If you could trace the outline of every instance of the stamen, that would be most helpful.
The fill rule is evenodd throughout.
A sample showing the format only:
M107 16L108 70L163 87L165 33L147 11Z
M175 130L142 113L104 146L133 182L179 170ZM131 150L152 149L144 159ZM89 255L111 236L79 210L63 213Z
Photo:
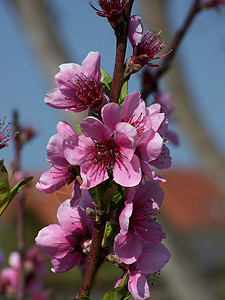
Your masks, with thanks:
M12 131L12 129L8 128L10 125L10 123L8 123L5 127L4 129L3 127L5 124L6 117L5 116L2 123L2 119L0 119L0 149L4 148L4 147L8 146L7 142L14 138L18 133L19 132L15 132L12 136L10 136ZM3 129L1 132L2 127Z
M159 277L161 273L161 270L160 270L156 272L151 274L146 275L146 279L147 279L149 285L153 286L155 282Z
M112 137L111 139L104 141L95 141L95 146L89 149L89 154L86 158L84 162L89 162L89 163L86 169L85 168L86 173L89 168L92 168L92 175L90 176L96 176L97 173L100 177L100 175L105 172L106 169L109 170L115 165L115 162L119 163L121 155L121 154L118 148L113 139Z
M70 80L67 81L71 84L72 84L75 89L73 99L77 102L77 108L86 108L91 107L89 108L94 108L100 105L102 101L103 96L104 86L99 86L96 81L92 76L88 77L82 73L80 77L78 74L75 74L76 78L75 83Z
M139 138L143 133L145 130L146 118L143 117L142 112L136 120L133 120L135 116L134 114L129 118L128 123L135 127L137 131L137 132Z

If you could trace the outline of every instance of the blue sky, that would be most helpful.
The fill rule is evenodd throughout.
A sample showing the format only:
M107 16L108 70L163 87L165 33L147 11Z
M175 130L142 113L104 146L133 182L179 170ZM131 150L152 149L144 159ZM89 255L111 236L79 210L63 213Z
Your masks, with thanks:
M43 70L30 45L22 25L9 1L0 1L1 38L0 59L2 70L0 78L1 118L5 116L9 122L12 117L12 111L15 107L19 110L21 123L25 125L33 125L39 134L30 144L25 146L22 158L22 167L27 170L32 170L32 168L47 169L49 165L42 159L46 158L46 146L50 137L56 133L56 125L58 121L66 119L62 113L46 106L43 100L44 96L51 88ZM225 120L224 116L225 108L225 11L224 7L220 12L213 10L202 13L195 20L183 42L179 52L179 57L186 77L188 90L192 96L194 104L199 112L204 123L212 138L225 155L225 141L223 133L225 126ZM101 61L102 67L112 74L115 50L115 38L110 27L105 19L98 17L88 5L88 1L80 0L46 0L52 7L57 18L59 34L73 61L80 64L89 51L99 51L101 55ZM170 145L174 166L194 166L198 158L184 135L176 125L175 127L181 139L181 145L175 148ZM167 0L167 8L169 24L172 33L180 25L191 1L181 0ZM9 166L13 156L13 147L12 143L5 149L1 150L1 156ZM134 75L129 86L129 92L139 88L139 75ZM141 7L137 6L136 1L133 10L133 14L141 14ZM131 51L128 46L128 57Z

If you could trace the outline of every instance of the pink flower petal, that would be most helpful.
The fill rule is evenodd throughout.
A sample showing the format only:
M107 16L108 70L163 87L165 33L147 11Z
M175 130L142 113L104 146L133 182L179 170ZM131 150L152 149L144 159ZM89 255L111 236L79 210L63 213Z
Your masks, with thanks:
M71 99L73 99L75 92L75 88L76 80L78 79L77 75L82 75L80 74L88 75L85 69L79 65L74 63L69 63L67 64L62 64L59 66L60 70L58 74L56 74L55 79L56 82L59 88L63 95Z
M160 154L157 158L158 159L156 159L152 161L151 162L152 165L159 169L166 169L170 167L171 165L171 161L170 152L168 148L164 145L163 144L162 150Z
M117 132L121 132L122 133L127 137L134 139L134 140L137 139L137 130L133 126L128 123L124 122L120 122L116 124L115 129ZM133 142L132 147L133 148L135 147ZM115 135L116 137L116 134ZM129 143L130 145L130 142Z
M67 168L69 164L67 160L66 160L62 149L63 139L59 134L55 134L55 135L51 137L47 146L47 155L52 164L55 166L63 168Z
M139 160L135 154L130 162L126 157L122 157L120 160L115 163L113 171L113 175L115 182L123 186L127 187L131 187L137 185L141 180L141 171L140 164Z
M36 184L36 188L41 191L47 193L52 193L60 189L60 188L68 183L72 177L72 173L71 175L66 169L63 169L52 167L41 175L41 176L38 183Z
M154 133L153 137L143 144L141 144L138 148L141 154L141 158L146 161L149 162L156 159L160 154L162 150L163 142L163 140L161 136L156 132L157 133Z
M152 115L156 113L160 113L161 107L161 105L157 103L155 103L151 105L146 108L149 112L149 115Z
M137 205L145 199L147 202L150 197L151 199L152 214L155 214L160 208L162 204L164 196L164 192L162 188L156 182L152 181L146 181L138 190L133 200L134 204Z
M140 16L134 15L130 17L129 25L128 34L129 39L132 46L137 45L141 39L143 32L143 28Z
M89 154L89 152L90 148L94 147L94 145L93 141L89 138L82 134L74 136L71 136L64 140L63 147L63 151L64 155L68 162L72 165L81 165L84 160Z
M68 271L80 263L81 258L81 254L78 252L76 253L69 253L63 257L61 258L51 257L51 262L53 267L51 269L52 272L57 273L63 273Z
M123 262L127 264L131 264L135 262L139 257L142 251L142 243L135 233L130 230L126 235L122 235L120 232L115 238L114 243L114 250L117 257Z
M112 131L99 120L97 118L93 117L86 117L80 124L80 126L83 133L87 136L88 136L97 141L101 141L107 140L111 137L112 133Z
M132 214L133 210L133 202L130 202L125 204L125 208L122 211L119 218L120 227L121 227L120 233L124 235L128 233L130 221L130 218Z
M130 274L128 284L128 288L130 292L135 300L145 300L149 299L150 295L150 293L148 283L146 277L142 274L136 271L131 271Z
M139 258L136 263L136 269L140 270L141 273L146 274L151 274L158 271L164 267L168 261L170 257L170 254L167 248L161 243L155 244L151 244L147 243L145 244L144 244L142 252Z
M141 221L136 220L134 226L136 232L139 238L145 242L154 243L154 244L159 243L163 240L162 239L166 237L165 234L166 233L163 233L161 225L149 217L150 218L143 220L145 219L139 220Z
M78 204L81 199L82 194L82 190L80 188L80 184L78 180L76 179L74 182L74 183L71 196L71 202L70 200L71 206L73 206L74 207L78 205Z
M81 186L81 189L88 189L95 186L99 184L103 181L107 180L109 177L107 171L107 170L104 165L104 162L101 163L103 164L96 163L89 161L87 161L81 165L80 172L83 182Z
M57 127L57 131L60 135L61 136L65 138L71 135L71 136L75 135L74 136L78 134L76 133L75 133L71 125L65 121L60 121L59 123L58 121Z
M160 113L160 105L158 104L152 104L151 106L147 107L147 109L149 113L152 126L152 128L154 131L158 131L161 125L165 118L165 114L164 113Z
M126 96L126 97L122 106L122 110L124 121L128 121L131 117L132 116L134 116L134 122L141 114L142 118L145 117L146 113L146 111L145 102L141 99L141 95L139 91L135 91Z
M118 104L114 103L108 103L102 107L101 113L104 124L110 128L112 130L113 130L117 123L121 121L121 110Z
M39 231L38 235L35 240L37 245L43 249L45 251L50 254L59 258L63 257L70 251L71 245L65 237L65 233L61 226L57 224L52 224L46 227L45 227Z
M135 148L135 143L133 139L122 132L116 131L114 135L114 139L116 144L119 148L120 152L130 161L132 158L134 154ZM129 132L130 129L131 135L134 135L136 131L134 127L133 129L128 123L121 123L123 122L117 124L121 124L122 130ZM127 125L129 126L122 126L124 125L128 124ZM134 128L134 132L133 130ZM125 127L127 128L124 128Z
M81 223L81 219L78 211L78 207L72 207L71 204L71 200L69 199L61 203L61 204L58 209L57 213L57 217L61 226L63 230L68 232L72 232L75 230L83 230L83 224ZM86 217L88 218L87 214Z
M65 99L65 95L63 95L61 91L57 88L55 89L53 89L47 93L44 99L45 103L49 106L56 109L67 109L74 106L74 101L70 99Z
M96 83L100 83L101 76L100 65L100 56L99 52L91 52L93 51L89 52L85 59L84 59L82 63L82 67L85 69L89 76L89 77L91 76L98 82Z

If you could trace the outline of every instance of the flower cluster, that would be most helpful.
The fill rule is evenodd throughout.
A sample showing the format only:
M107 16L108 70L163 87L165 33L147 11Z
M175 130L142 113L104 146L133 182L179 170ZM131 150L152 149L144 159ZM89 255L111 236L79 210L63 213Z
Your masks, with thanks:
M125 201L125 206L119 217L120 229L119 234L115 237L114 246L114 250L115 254L119 259L123 266L125 272L123 276L128 272L129 276L128 287L134 299L147 299L150 295L148 283L148 279L161 269L168 261L170 257L170 253L161 242L165 235L163 232L160 224L156 222L155 218L163 201L163 191L156 182L150 181L143 181L137 186L126 190Z
M30 299L35 300L48 300L48 294L44 288L42 281L37 277L41 275L46 275L46 267L44 263L44 259L42 254L37 247L31 247L27 252L25 256L24 262L25 284L25 289L26 295L29 295ZM3 294L10 298L15 297L18 293L19 289L20 271L21 260L18 252L12 252L9 257L9 267L3 268L0 272L0 294Z
M89 109L89 116L82 120L77 128L77 133L66 121L60 121L57 126L57 133L51 137L47 146L47 153L48 159L52 166L48 171L44 172L36 186L41 192L52 193L64 186L73 182L73 188L71 198L61 203L57 212L58 224L52 224L44 228L37 234L36 241L37 245L51 255L52 271L56 273L66 272L75 266L85 268L89 261L89 255L93 245L92 241L95 224L114 221L117 225L113 230L105 232L102 244L101 257L114 257L118 265L124 272L124 276L128 276L128 288L134 299L147 299L150 293L148 283L150 278L166 264L170 256L169 252L162 243L165 236L160 224L155 220L165 195L159 185L166 180L157 174L157 169L162 170L170 167L171 159L169 150L165 144L168 126L168 118L160 103L155 103L147 107L138 90L126 94L120 105L109 100L107 92L110 88L104 80L103 72L100 66L100 53L91 51L84 60L81 66L74 64L64 64L60 66L60 71L55 77L57 88L50 91L45 98L46 104L54 108L70 110L76 112ZM138 23L140 18L133 16L130 22L131 42L134 47L134 53L131 59L134 65L152 65L148 62L159 57L154 57L165 45L159 37L147 32L141 40L142 30ZM114 18L107 12L121 13L128 1L98 1L103 11L95 9L101 17ZM113 238L114 242L108 242Z
M87 261L87 257L90 250L93 228L93 221L87 216L86 211L87 207L93 208L92 199L87 191L84 193L82 198L77 206L72 206L69 199L63 202L59 207L57 213L59 224L52 224L42 229L36 238L36 243L45 251L51 255L52 271L55 273L60 273L65 272L77 265L81 267L85 267Z

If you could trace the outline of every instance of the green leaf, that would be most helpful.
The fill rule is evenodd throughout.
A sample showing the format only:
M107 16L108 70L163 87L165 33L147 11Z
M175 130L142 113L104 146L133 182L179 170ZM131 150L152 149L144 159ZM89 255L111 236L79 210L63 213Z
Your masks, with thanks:
M131 295L129 291L128 292L128 288L126 284L125 286L121 287L114 288L110 290L103 296L103 300L128 300L128 299L130 296Z
M105 231L105 237L107 237L111 234L112 230L112 227L110 222L108 221L106 222Z
M118 287L122 287L127 283L128 277L128 273L126 273L126 274L122 279L118 285Z
M97 205L100 210L104 210L104 204L102 200L103 198L103 196L105 192L105 187L106 183L105 181L103 182L98 185L94 187L89 189L89 192L93 200Z
M121 91L119 102L120 103L118 103L120 107L121 107L123 103L125 98L128 94L128 81L126 81L123 85Z
M10 192L10 187L8 179L8 174L6 169L4 165L4 161L2 159L0 162L0 210L5 200L9 196Z
M101 72L101 82L105 85L105 89L104 90L108 97L109 96L110 96L111 87L112 79L110 75L101 67L100 66Z
M77 121L76 125L77 133L82 134L82 131L79 123Z
M89 297L83 296L78 298L80 299L78 300L91 300Z
M33 179L33 177L27 177L15 185L10 191L6 197L0 200L0 215L1 215L9 204L19 191Z
M12 200L21 189L29 183L30 183L30 181L34 178L31 176L29 177L28 177L24 179L18 183L11 189L10 194L10 201Z
M108 244L112 244L116 235L119 233L120 228L119 224L111 224L108 220L106 223L104 235L103 240L103 244L107 243Z
M115 211L113 210L117 209L122 210L124 206L125 194L125 187L123 187L119 185L117 185L116 190L114 194L111 203L110 201L110 205L109 212Z

